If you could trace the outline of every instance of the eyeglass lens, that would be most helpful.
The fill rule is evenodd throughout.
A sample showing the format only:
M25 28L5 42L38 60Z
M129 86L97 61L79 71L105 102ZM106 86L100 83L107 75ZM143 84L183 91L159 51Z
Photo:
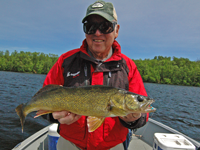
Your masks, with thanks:
M90 23L86 22L88 23L84 23L83 28L84 28L84 32L87 34L92 34L96 33L96 30L99 29L101 33L106 34L110 33L114 31L114 28L116 23L114 22L115 23L110 22L94 23Z

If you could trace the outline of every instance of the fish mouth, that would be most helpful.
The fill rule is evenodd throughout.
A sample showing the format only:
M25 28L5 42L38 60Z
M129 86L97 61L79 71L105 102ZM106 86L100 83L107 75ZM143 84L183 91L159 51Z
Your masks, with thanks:
M156 110L157 109L153 107L150 105L156 101L154 99L150 99L150 97L147 102L148 103L141 104L140 110L141 108L142 112L146 113L151 112L155 112Z

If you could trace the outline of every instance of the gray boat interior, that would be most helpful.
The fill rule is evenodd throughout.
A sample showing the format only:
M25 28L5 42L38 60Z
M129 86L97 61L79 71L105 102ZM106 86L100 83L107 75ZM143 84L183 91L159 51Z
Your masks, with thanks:
M168 133L179 134L183 136L188 140L194 145L195 145L197 150L200 150L200 143L189 137L165 125L150 118L149 119L149 120L145 126L134 131L133 134L132 139L129 146L129 150L151 150L153 149L154 137L154 133ZM49 126L48 126L44 128L31 136L24 141L15 146L16 147L12 149L14 150L28 150L32 149L43 150L48 150L48 132ZM115 147L110 150L121 150L124 148L118 147Z

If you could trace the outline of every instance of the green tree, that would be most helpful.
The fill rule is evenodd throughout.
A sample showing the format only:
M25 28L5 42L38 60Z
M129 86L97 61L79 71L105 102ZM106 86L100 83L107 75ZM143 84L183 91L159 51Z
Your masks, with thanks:
M155 56L154 59L137 60L133 60L137 66L138 69L142 77L144 82L159 83L165 84L186 85L196 86L200 86L200 60L195 61L191 61L186 58L178 58L174 56L172 60L171 57ZM4 71L27 72L43 74L47 74L53 65L54 65L58 58L58 55L52 54L47 54L36 52L30 53L32 52L26 52L22 51L18 52L16 50L10 54L9 50L4 51L6 52L0 51L0 71Z

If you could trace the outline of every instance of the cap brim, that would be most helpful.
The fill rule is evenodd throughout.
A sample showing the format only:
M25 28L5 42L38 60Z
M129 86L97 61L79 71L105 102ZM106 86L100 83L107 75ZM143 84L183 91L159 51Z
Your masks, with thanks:
M101 11L94 11L96 12L92 12L87 15L83 18L82 23L84 23L88 16L93 15L98 15L104 18L110 22L114 21L115 20L114 17L111 16L106 13L105 13Z

